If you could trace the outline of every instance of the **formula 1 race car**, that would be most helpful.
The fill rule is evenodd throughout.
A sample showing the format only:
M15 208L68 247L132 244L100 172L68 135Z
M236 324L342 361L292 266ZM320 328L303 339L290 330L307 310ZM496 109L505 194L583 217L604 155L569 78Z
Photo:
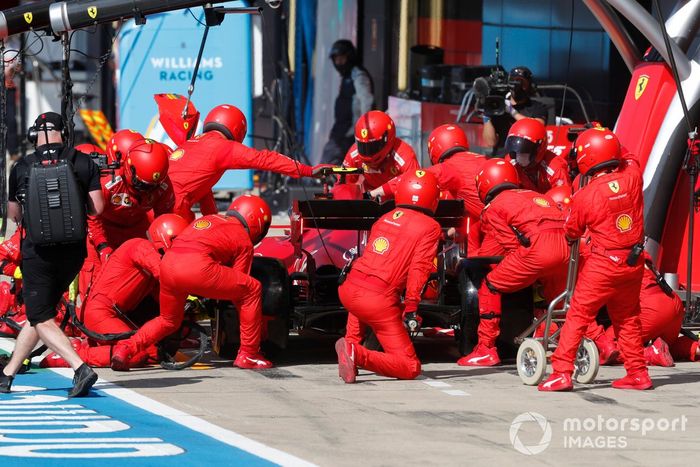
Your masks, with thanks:
M339 200L325 194L318 199L294 202L290 228L284 237L268 237L257 247L251 274L261 281L263 289L263 314L267 320L267 346L284 347L290 329L302 335L316 333L343 335L348 314L338 299L338 280L344 269L364 249L370 227L378 218L395 207L393 201L381 203L369 199ZM435 268L424 288L423 298L418 311L423 320L423 336L437 329L451 330L462 354L468 354L476 343L476 327L478 323L477 289L484 276L501 257L480 257L466 259L466 241L458 236L441 241L434 263ZM517 349L513 339L533 322L533 291L527 289L504 297L504 307L510 313L504 313L500 346L506 355L513 355ZM217 311L212 327L213 350L223 357L233 356L238 340L238 324L234 307L230 305ZM435 217L444 230L460 227L463 217L463 200L440 200Z

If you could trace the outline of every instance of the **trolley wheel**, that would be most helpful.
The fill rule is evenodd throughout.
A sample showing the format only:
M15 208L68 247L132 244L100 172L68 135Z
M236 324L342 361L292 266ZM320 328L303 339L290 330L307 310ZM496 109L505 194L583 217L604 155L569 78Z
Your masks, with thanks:
M590 384L595 380L600 366L600 359L598 350L594 342L590 339L584 338L577 351L575 363L574 379L578 382L584 384Z
M516 360L517 370L520 377L524 384L533 386L537 385L541 382L545 375L547 365L546 352L542 343L532 338L528 338L523 341L519 347Z

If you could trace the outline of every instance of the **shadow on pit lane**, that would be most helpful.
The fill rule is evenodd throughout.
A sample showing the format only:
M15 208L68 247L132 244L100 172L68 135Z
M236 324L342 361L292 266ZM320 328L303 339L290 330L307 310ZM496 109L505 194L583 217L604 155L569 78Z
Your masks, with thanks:
M694 372L681 372L669 374L652 376L652 380L655 388L670 385L691 384L700 382L700 372L692 371ZM595 382L610 385L614 379L609 380L600 380Z
M169 388L177 386L188 385L194 384L209 379L218 379L218 377L210 376L192 376L190 372L186 377L169 377L157 378L135 379L110 379L110 382L124 388L134 389L155 388Z
M286 349L277 350L274 354L267 354L277 367L322 364L333 364L338 363L334 345L339 336L320 336L312 337L290 336ZM423 364L434 363L455 363L460 357L456 344L450 339L435 339L419 338L414 343L418 356Z

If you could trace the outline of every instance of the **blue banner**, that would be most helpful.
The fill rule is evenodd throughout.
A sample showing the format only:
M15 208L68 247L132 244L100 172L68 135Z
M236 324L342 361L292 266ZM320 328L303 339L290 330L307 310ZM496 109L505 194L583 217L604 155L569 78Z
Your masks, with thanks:
M204 15L202 7L157 15L149 16L145 25L138 26L132 21L125 24L119 34L118 62L119 76L117 89L119 106L119 128L130 128L141 132L151 138L173 145L158 121L158 110L152 95L160 93L174 93L186 95L192 76L204 29ZM232 104L241 109L248 119L248 135L252 134L252 72L251 23L248 14L228 15L220 26L210 28L198 74L192 101L201 113L199 132L206 114L214 107L221 104ZM228 171L214 189L248 189L252 187L252 172L248 170ZM227 7L243 6L243 2L236 1L223 4ZM249 136L244 143L252 144Z

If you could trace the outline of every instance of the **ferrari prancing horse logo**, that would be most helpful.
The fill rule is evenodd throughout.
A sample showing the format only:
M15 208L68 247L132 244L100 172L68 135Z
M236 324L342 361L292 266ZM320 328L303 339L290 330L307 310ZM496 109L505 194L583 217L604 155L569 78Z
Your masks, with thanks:
M620 189L619 183L615 180L608 183L608 185L610 189L613 193L618 193Z
M368 134L368 130L366 128L362 128L364 129L361 129L361 137L364 138L362 139L367 138Z
M641 75L638 79L636 84L635 87L635 100L637 100L641 97L644 92L649 81L649 76L645 75Z
M94 6L90 6L89 8L88 6L87 12L90 18L95 19L97 15L97 8Z
M25 13L24 14L24 19L27 24L31 24L31 23L33 19L33 15L31 12L27 12Z
M392 216L394 220L396 220L400 218L403 214L403 212L401 211L396 211Z

